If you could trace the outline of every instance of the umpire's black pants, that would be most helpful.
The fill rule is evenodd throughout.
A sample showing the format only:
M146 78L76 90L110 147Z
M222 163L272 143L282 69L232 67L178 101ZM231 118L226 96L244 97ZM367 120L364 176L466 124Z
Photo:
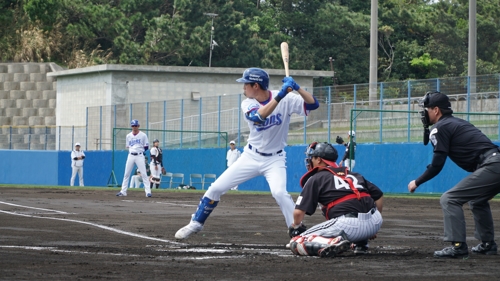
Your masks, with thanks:
M466 227L462 205L468 202L474 217L475 227L475 237L481 241L494 241L494 226L490 206L488 201L497 194L500 193L500 153L495 153L497 154L486 159L479 168L441 196L440 203L442 207L444 218L444 241L457 242L466 242Z

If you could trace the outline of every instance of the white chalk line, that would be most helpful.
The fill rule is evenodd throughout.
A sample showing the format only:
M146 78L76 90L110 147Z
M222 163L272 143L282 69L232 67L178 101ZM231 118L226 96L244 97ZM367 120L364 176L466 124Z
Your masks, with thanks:
M63 253L78 254L107 255L114 256L135 257L139 257L143 255L131 254L125 254L111 253L97 252L79 251L61 250L54 247L40 247L18 246L10 246L8 245L4 246L0 245L0 248L13 249L20 249L42 251L47 251ZM217 259L226 259L245 258L245 255L239 255L235 256L214 256L192 257L183 257L163 256L155 257L158 258L166 259L185 260L194 260ZM150 256L149 254L145 256Z
M25 208L32 209L40 210L45 211L53 212L61 214L70 214L68 213L63 211L59 211L50 209L39 208L27 206L21 205L0 201L0 204L3 204L12 206Z
M99 228L134 237L156 241L164 242L180 246L185 246L189 244L151 237L129 232L94 223L70 219L47 217L43 217L0 210L1 213L33 218L50 219L55 220L72 222L90 225ZM263 252L262 249L256 249L251 247L263 248L272 247L282 247L282 245L247 244L236 245L231 243L214 243L218 246L239 247L245 247L244 250ZM203 252L222 253L233 252L229 250L211 249L200 247L201 248L182 249L160 250L167 252ZM39 250L48 250L60 252L88 253L92 252L82 252L61 250L51 247L34 247L12 246L0 246L0 248L4 248L8 247L13 248L19 248ZM71 214L66 212L20 205L0 201L2 204L25 208L41 210L63 214ZM195 259L226 258L220 256L214 257L205 257L179 258L174 259ZM184 206L198 206L196 205L189 205L172 203L156 202L156 203L173 205ZM268 251L265 253L282 256L282 252ZM121 201L134 202L137 202L133 200L123 200ZM235 258L235 256L230 256L231 258ZM112 254L115 255L123 255L121 254ZM132 257L136 255L128 255Z
M121 234L128 235L133 237L162 242L177 245L188 245L186 244L173 241L151 237L130 232L125 231L102 225L90 222L81 221L72 219L59 218L49 217L43 217L31 215L22 214L13 212L11 212L0 210L0 213L4 213L7 214L20 216L34 218L47 219L63 221L78 223L89 225L96 227L114 232Z
M196 207L198 206L197 202L196 204L183 204L179 203L165 202L156 201L153 203L168 205L174 206L189 207ZM279 207L278 206L274 207L261 207L257 206L245 207L237 206L239 207L230 207L226 206L226 208L248 209L279 209ZM138 203L142 203L145 201L142 201L126 199L127 200L122 200L123 202Z

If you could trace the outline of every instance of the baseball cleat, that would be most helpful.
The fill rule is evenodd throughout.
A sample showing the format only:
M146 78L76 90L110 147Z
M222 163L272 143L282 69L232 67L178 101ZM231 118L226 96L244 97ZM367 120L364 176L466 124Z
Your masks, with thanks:
M476 246L471 248L471 250L473 253L489 255L496 255L497 253L497 244L493 241L491 242L484 242Z
M189 224L183 227L176 232L175 237L177 239L184 239L188 238L191 234L197 233L203 229L203 225L200 223L196 221L191 220Z
M152 197L152 194L151 193L147 193L146 196L147 197Z
M329 245L329 246L324 248L320 250L319 255L321 258L330 257L335 257L336 255L346 251L350 248L350 244L352 244L347 240L343 240L339 242L338 243L338 244Z
M452 246L444 248L443 250L434 252L434 257L441 258L451 258L468 257L468 248L466 243L454 243Z
M127 196L127 195L121 192L119 192L115 195L118 196Z
M364 245L357 245L355 246L353 251L355 255L364 255L368 253L368 247Z

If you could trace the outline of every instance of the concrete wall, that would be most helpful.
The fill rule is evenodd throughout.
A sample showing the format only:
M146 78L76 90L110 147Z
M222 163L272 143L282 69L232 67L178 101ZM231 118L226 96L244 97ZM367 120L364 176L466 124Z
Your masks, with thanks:
M408 182L418 177L432 160L432 145L424 146L420 144L361 144L357 147L355 171L361 173L367 179L379 186L385 193L406 193ZM0 184L60 185L65 186L69 185L71 172L69 151L42 151L0 150L0 171ZM167 171L185 174L185 183L189 183L189 173L215 173L218 177L225 169L225 149L184 149L182 150L165 150L165 164ZM85 160L84 177L86 186L106 186L112 170L112 151L89 151ZM431 193L441 193L447 190L469 174L461 169L448 159L444 168L440 174L430 181L419 187L418 192ZM287 155L287 189L291 192L300 192L299 180L305 172L304 161L304 154L305 146L290 146L285 148ZM263 176L259 176L239 186L239 190L269 191L268 185ZM121 184L127 153L126 151L117 151L114 158L115 175L119 185ZM336 145L340 158L343 154L344 146Z

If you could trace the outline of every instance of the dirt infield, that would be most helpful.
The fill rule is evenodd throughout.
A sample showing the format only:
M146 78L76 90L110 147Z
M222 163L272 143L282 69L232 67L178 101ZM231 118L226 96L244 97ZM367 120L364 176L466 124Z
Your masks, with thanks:
M384 223L377 239L370 242L370 255L356 257L351 251L333 259L294 256L284 246L289 240L282 214L270 194L259 195L231 192L225 195L201 232L184 241L178 241L173 237L176 230L187 223L202 193L198 192L153 191L153 198L146 198L142 190L129 190L129 197L115 197L117 189L36 189L0 187L0 280L81 280L96 279L129 280L369 280L377 279L390 280L497 280L500 256L470 255L468 259L437 259L432 257L432 252L448 245L442 242L442 213L437 199L421 199L385 198ZM478 244L473 237L472 214L465 206L469 247ZM494 200L491 204L495 220L500 219L500 202ZM323 221L318 213L304 221L309 226ZM498 224L495 230L499 233Z

